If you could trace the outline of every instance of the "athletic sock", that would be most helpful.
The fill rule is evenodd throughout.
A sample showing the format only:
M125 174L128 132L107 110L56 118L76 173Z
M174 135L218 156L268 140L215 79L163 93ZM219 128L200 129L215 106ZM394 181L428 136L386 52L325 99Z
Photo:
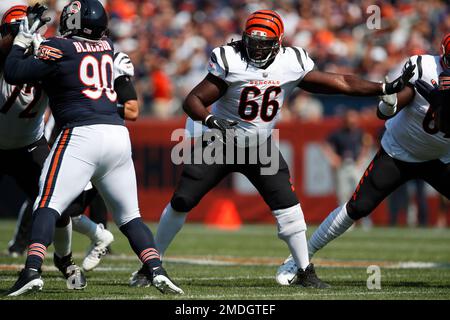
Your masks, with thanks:
M187 212L180 212L173 209L170 203L169 203L164 210L161 216L158 227L155 239L156 245L159 251L162 259L164 254L168 247L182 227L183 226L187 216Z
M161 262L159 253L156 248L154 240L153 235L150 229L143 223L141 218L135 218L129 222L124 225L120 226L121 232L127 237L132 248L143 264L145 264L151 269L161 266Z
M289 248L293 258L297 266L303 270L307 268L310 263L306 236L306 232L302 231L291 236L285 240Z
M64 227L56 227L55 231L55 235L53 245L54 243L55 254L60 258L64 257L70 254L71 252L72 229L72 224L69 218L69 223Z
M55 210L48 208L39 208L33 214L33 220L30 243L25 264L25 268L29 268L37 270L40 270L44 260L47 248L52 242L54 236L56 220L60 218L59 213Z
M353 225L354 220L349 217L347 213L346 204L341 207L339 207L332 211L313 234L308 242L308 248L310 257L312 257L316 252L322 248L328 243L334 239L341 235Z
M101 230L101 229L98 224L97 224L83 214L75 217L72 217L73 229L74 230L78 232L87 236L93 241L97 238L98 232L102 231Z

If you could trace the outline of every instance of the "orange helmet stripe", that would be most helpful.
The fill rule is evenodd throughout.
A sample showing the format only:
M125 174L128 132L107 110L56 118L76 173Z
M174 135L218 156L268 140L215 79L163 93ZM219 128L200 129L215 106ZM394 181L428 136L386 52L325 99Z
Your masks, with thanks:
M255 12L250 15L246 22L245 31L247 34L255 30L261 31L267 34L267 37L274 37L281 38L284 32L284 26L280 16L276 12L269 10L260 10Z
M1 24L9 23L12 23L14 19L18 19L25 18L27 15L27 6L19 5L11 7L9 10L8 9L2 17Z

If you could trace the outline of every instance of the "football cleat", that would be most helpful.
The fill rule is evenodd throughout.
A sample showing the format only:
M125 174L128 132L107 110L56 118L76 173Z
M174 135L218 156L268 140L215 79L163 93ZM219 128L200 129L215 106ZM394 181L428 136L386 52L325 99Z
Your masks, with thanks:
M278 269L277 271L276 278L276 282L281 285L285 286L289 286L295 279L297 275L298 269L298 268L291 254L289 256Z
M104 228L103 224L99 224L99 226L102 230L101 234L92 242L90 247L82 264L83 269L86 271L90 271L97 267L101 261L101 259L108 251L108 246L114 241L114 237L112 233L108 230Z
M87 286L87 282L85 276L80 268L74 263L72 257L71 253L63 258L59 258L55 253L54 256L54 264L61 272L66 279L66 284L68 289L73 290L82 290Z
M165 270L162 266L155 268L151 271L149 269L147 265L143 265L139 270L134 272L131 277L129 282L130 286L137 287L147 287L151 285L155 286L158 290L164 294L184 294L184 292L175 282L170 279Z
M25 293L38 291L42 290L44 282L41 278L41 272L39 271L25 268L21 270L18 279L11 289L7 292L7 296L17 296L21 295Z
M152 283L161 293L166 294L184 294L184 291L180 288L171 280L162 266L155 268L152 271Z
M143 265L138 271L133 272L129 280L129 285L133 287L149 287L152 283L151 276L149 271L147 265Z
M290 283L294 284L299 285L303 287L310 288L325 289L330 288L330 285L326 283L319 279L315 272L314 266L311 262L305 270L299 269L297 273L296 278Z

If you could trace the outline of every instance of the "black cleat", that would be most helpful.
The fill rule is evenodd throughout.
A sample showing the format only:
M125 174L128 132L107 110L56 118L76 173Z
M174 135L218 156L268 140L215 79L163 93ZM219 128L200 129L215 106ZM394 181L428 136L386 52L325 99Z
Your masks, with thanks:
M72 258L72 253L64 257L60 258L54 253L54 264L60 271L66 279L67 288L70 289L79 290L83 289L87 286L87 282L85 276L82 271L80 267L75 264Z
M138 271L133 272L129 280L129 285L133 287L147 287L151 286L152 282L152 277L147 265L144 264Z
M41 277L41 272L34 270L25 268L19 273L19 277L18 279L11 289L7 292L7 296L18 296L28 292L41 291L44 283Z
M292 283L297 284L303 287L309 288L313 288L322 289L330 288L330 285L326 283L319 279L315 271L314 266L311 262L305 270L299 269L297 273L296 277Z
M177 284L170 279L167 273L164 268L162 266L154 268L151 271L152 279L152 283L161 293L166 294L184 294L184 291L180 288L179 288Z

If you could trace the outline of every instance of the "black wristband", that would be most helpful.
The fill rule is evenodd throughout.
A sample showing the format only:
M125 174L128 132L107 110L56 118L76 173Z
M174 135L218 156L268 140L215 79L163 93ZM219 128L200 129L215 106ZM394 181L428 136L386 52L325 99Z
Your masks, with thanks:
M125 109L124 105L118 105L117 107L117 111L120 117L123 119L125 118L125 113L124 115Z

